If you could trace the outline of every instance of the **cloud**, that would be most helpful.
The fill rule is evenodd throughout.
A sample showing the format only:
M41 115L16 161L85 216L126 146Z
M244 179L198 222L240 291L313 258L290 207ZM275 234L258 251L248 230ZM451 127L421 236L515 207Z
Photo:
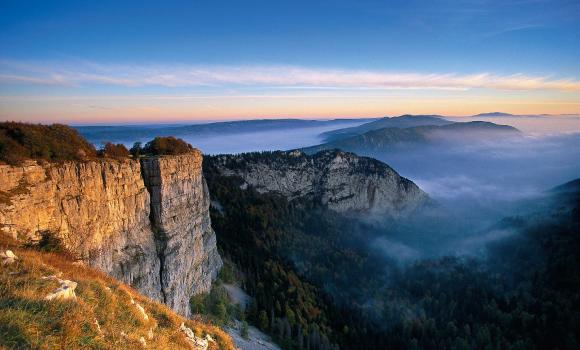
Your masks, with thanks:
M192 87L233 87L324 89L422 89L465 90L481 88L500 90L545 90L580 91L580 81L573 78L558 79L546 76L535 76L522 74L500 75L488 73L473 74L392 72L375 70L322 69L293 66L209 66L176 64L172 65L135 65L101 64L91 62L57 63L22 63L11 61L0 61L0 84L23 84L69 86L103 85L129 87L159 86L169 88Z

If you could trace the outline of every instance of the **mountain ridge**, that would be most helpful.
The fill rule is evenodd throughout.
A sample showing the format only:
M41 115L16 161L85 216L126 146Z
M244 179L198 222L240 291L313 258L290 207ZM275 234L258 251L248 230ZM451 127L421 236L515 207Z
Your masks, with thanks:
M520 131L513 127L506 125L501 125L484 121L475 121L471 122L463 122L451 123L439 126L430 125L404 128L384 128L369 131L363 134L321 144L301 149L306 153L311 154L328 149L339 149L350 152L356 152L361 149L370 150L385 150L390 147L411 147L423 144L433 144L461 139L475 141L479 139L493 139L519 135Z
M386 117L357 126L329 131L321 134L325 142L333 141L363 134L370 131L389 127L406 128L418 126L435 125L444 125L452 122L439 115L414 115L406 114L395 117Z
M487 112L485 113L481 113L471 116L474 117L511 117L516 115L508 113L502 112Z
M223 176L240 176L245 182L245 186L251 186L261 193L269 192L280 194L290 199L299 197L312 199L337 212L358 212L390 214L396 216L415 209L428 201L428 195L411 181L401 176L388 165L372 158L358 156L352 153L333 150L323 151L313 155L308 155L298 150L231 155L222 155L205 157L205 165L212 168Z

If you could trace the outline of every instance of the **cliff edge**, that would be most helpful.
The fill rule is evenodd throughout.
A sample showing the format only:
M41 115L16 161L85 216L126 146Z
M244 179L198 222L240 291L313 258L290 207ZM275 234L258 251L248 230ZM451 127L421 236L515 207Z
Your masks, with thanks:
M38 242L48 236L55 236L78 260L103 271L152 298L167 303L172 309L185 316L189 315L189 296L208 290L221 265L209 216L209 198L201 170L202 154L197 150L185 155L153 157L140 159L73 161L58 163L27 161L20 165L0 165L0 230L21 241Z

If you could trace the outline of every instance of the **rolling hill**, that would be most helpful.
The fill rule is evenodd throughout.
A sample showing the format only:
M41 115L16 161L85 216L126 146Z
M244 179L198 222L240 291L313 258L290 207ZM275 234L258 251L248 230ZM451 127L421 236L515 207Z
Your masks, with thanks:
M386 128L407 128L421 126L436 126L450 124L451 122L438 115L404 115L396 117L386 117L360 125L360 126L339 129L323 133L321 135L326 142L334 141L360 135L370 131Z
M320 145L306 148L303 151L310 154L329 149L340 149L344 151L355 152L363 150L366 151L381 151L393 148L406 148L447 143L447 142L489 140L516 136L520 134L519 130L510 126L494 124L490 122L474 121L475 122L455 123L450 123L439 126L432 125L403 128L398 128L392 127L369 131L363 134L325 143Z

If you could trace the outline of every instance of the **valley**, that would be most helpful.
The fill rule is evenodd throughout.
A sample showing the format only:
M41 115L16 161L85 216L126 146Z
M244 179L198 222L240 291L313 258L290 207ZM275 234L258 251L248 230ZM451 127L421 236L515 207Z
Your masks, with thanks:
M160 137L127 150L121 142L98 149L65 127L4 124L0 142L12 151L3 154L0 219L3 235L17 241L6 245L19 253L24 248L47 246L70 255L74 261L97 268L183 316L222 327L240 348L322 349L417 348L546 348L575 345L578 274L575 249L578 245L580 193L576 182L564 183L578 173L576 134L533 137L512 127L486 122L451 122L441 116L404 116L339 128L318 135L333 141L299 149L232 154L204 155L178 138ZM63 130L70 135L69 150L59 145ZM515 171L534 167L535 175ZM533 144L537 153L523 152ZM47 152L35 151L45 143ZM240 138L252 130L239 130Z

